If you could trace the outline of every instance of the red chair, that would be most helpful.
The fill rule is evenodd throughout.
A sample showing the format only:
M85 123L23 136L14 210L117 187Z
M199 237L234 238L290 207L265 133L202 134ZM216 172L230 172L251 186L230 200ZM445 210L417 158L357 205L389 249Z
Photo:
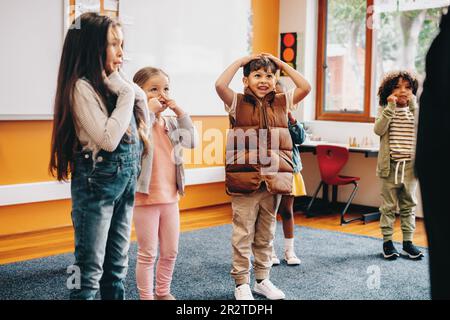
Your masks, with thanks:
M338 146L328 145L318 145L316 148L317 159L321 176L321 181L310 202L306 210L306 215L311 217L310 210L313 203L314 202L321 187L324 187L324 200L328 201L328 195L327 193L328 185L333 185L332 203L337 204L337 187L350 184L354 185L353 190L341 214L341 225L357 220L362 220L362 217L346 220L344 216L355 195L358 188L357 181L361 179L359 177L343 176L338 174L348 161L349 156L349 152L347 148Z

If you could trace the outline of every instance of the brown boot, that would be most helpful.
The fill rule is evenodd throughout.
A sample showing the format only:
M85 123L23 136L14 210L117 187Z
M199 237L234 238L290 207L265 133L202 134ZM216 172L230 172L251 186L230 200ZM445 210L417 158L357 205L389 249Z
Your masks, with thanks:
M169 293L169 294L163 296L159 296L155 294L154 299L157 300L176 300L174 296Z

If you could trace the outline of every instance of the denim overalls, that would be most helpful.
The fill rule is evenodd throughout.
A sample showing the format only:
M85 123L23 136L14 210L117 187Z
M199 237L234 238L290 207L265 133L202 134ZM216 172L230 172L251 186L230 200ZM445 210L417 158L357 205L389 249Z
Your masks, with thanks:
M70 299L94 299L99 287L102 299L124 299L125 295L123 283L128 269L128 251L130 242L131 226L136 184L140 169L140 163L142 147L137 133L136 122L133 115L130 125L132 134L130 138L126 133L117 148L113 152L99 151L94 160L90 151L76 153L74 159L74 171L72 175L71 189L72 199L72 220L75 232L75 266L79 267L81 278L79 289L72 289Z

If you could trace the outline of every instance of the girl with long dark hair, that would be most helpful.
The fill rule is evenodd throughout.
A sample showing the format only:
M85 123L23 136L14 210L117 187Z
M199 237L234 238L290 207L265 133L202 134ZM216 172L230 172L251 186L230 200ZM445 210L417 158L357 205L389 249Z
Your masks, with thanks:
M70 294L71 299L94 299L99 288L102 299L125 299L123 282L127 272L132 213L137 179L140 170L142 153L146 153L148 149L147 135L150 118L145 94L138 86L127 80L124 74L120 72L123 56L123 38L120 24L111 18L93 13L85 13L78 18L66 35L60 63L54 109L54 121L52 138L51 157L49 169L58 180L71 180L72 218L75 234L75 265L80 271L80 285L73 288Z

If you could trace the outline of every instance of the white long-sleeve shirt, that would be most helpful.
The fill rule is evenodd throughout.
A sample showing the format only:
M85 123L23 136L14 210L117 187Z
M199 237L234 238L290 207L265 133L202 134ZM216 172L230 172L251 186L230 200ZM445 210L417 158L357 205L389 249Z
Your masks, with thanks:
M107 82L108 87L114 90L118 97L115 108L110 116L104 103L89 82L85 79L80 79L75 83L73 107L75 127L76 133L83 150L89 150L93 152L94 156L102 149L109 152L115 151L130 123L136 98L138 107L142 109L146 117L146 121L149 122L149 114L147 106L145 93L136 89L138 86L124 80L118 72L114 72L108 77Z

